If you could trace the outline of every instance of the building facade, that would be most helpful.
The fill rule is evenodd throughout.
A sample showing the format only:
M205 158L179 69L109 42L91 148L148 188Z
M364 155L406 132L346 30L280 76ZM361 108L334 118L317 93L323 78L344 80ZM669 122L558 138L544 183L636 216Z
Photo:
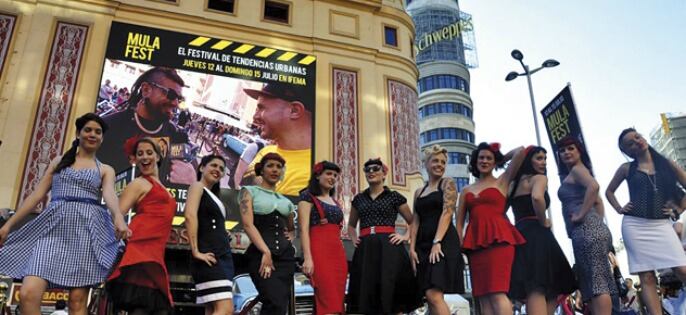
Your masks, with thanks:
M651 145L659 152L667 158L676 162L681 168L686 169L686 114L682 113L662 113L661 116L662 123L651 132L650 137Z
M420 146L422 150L438 143L448 150L448 165L445 175L454 178L460 190L470 182L468 167L469 155L475 147L473 112L473 104L469 94L470 76L468 68L476 64L467 35L471 29L471 16L460 11L457 0L410 0L406 9L414 21L416 30L415 45L416 60L419 71L418 89L419 93L418 107L420 131Z

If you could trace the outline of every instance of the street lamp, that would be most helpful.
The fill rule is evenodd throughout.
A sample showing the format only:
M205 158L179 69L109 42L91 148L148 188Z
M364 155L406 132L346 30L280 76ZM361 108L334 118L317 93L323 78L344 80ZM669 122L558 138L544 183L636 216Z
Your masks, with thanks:
M541 146L540 132L537 119L536 110L531 79L531 75L545 68L550 68L558 66L560 63L553 59L549 59L543 62L541 66L532 70L529 69L529 66L523 63L523 55L521 51L515 48L511 53L511 55L514 59L518 60L524 69L524 73L518 73L514 71L508 73L505 79L507 81L511 81L515 79L520 76L526 76L530 95L533 116L534 122L537 141L537 145Z

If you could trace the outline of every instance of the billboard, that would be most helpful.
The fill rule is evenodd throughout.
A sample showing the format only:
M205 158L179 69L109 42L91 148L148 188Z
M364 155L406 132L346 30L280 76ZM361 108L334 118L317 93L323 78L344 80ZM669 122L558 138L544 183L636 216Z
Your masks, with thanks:
M584 147L583 150L587 152L586 146L577 114L574 102L572 97L570 84L568 85L541 110L549 140L555 157L558 169L567 168L559 158L557 142L567 136L572 136L578 139Z
M209 154L219 154L227 160L227 173L221 180L222 196L229 201L229 208L237 209L234 196L241 185L254 184L253 165L266 153L277 152L286 159L286 173L276 190L292 197L307 185L310 174L314 139L315 85L316 57L304 54L202 35L182 33L113 21L110 33L101 80L96 111L110 126L97 157L104 163L111 165L117 174L117 189L121 190L135 176L127 149L138 137L148 136L156 139L160 145L164 159L160 169L160 180L176 198L180 215L185 204L188 185L196 180L196 169L202 157Z

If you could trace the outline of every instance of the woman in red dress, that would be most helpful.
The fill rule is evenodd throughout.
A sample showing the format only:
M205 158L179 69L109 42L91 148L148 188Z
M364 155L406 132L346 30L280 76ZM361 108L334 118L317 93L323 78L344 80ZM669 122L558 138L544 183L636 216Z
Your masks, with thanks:
M333 198L336 181L341 170L336 164L326 161L315 164L308 187L301 192L298 208L298 217L300 221L300 233L304 258L302 270L311 279L315 292L316 314L344 314L344 302L347 273L347 261L340 235L343 222L343 213L341 208Z
M512 314L512 305L507 296L510 286L511 271L515 252L514 246L525 243L523 236L518 232L505 215L507 195L510 183L514 178L524 159L525 151L520 147L503 156L499 149L500 145L496 143L490 144L482 143L472 152L469 168L470 172L478 178L477 182L464 188L458 200L457 229L464 249L467 253L469 259L473 296L478 298L481 306L482 313L486 315L497 314ZM504 173L498 177L493 176L493 170L511 158L511 162ZM470 218L463 237L462 232L467 214Z
M124 310L131 314L169 314L174 307L169 287L169 278L164 260L165 245L169 236L177 202L160 182L158 175L161 162L161 151L156 141L148 137L129 141L126 146L129 154L133 157L141 175L126 187L119 198L119 206L124 215L132 207L136 213L130 225L132 235L127 244L124 256L108 280L107 288L116 310Z

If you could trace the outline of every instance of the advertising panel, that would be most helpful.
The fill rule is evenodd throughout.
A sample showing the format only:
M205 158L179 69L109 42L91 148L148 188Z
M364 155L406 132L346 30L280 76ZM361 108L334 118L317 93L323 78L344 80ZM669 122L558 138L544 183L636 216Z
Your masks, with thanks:
M310 175L314 139L315 85L316 60L314 56L201 35L183 33L117 22L113 22L108 43L96 108L96 112L104 118L110 128L105 135L98 157L103 163L111 165L117 173L117 190L121 190L134 176L132 167L131 146L138 137L152 137L158 141L164 158L160 167L160 179L178 201L177 215L181 215L185 203L188 185L196 180L196 171L201 158L209 154L218 154L226 159L227 171L221 181L222 199L229 202L229 208L237 209L235 194L241 185L254 184L253 166L265 153L278 152L286 159L286 171L283 179L277 186L277 191L289 196L297 196L299 190L306 186ZM233 210L234 220L239 216Z
M559 158L557 142L567 136L572 136L578 139L582 145L585 152L589 152L587 150L571 92L571 87L568 85L551 101L541 110L549 140L553 151L558 169L566 167Z

